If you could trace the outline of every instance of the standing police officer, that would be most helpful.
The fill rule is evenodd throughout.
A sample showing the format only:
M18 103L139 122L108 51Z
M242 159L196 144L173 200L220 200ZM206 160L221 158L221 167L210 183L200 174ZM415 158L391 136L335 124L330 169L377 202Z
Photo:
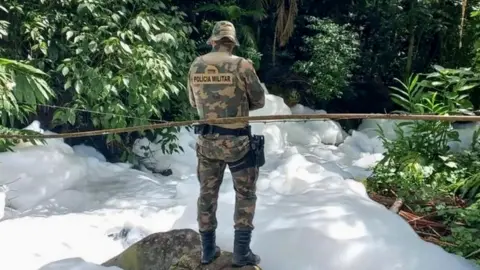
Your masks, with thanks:
M236 197L234 219L235 237L234 235L233 266L255 265L260 262L260 257L254 254L250 248L250 243L256 204L256 183L260 167L264 164L263 141L263 136L252 136L248 122L240 122L231 124L205 125L199 125L195 127L195 133L199 134L196 146L196 151L198 159L197 174L200 185L200 192L197 205L197 218L202 244L201 264L209 264L220 255L220 249L215 243L215 231L217 227L216 213L219 190L227 164L232 174ZM212 34L207 43L212 46L212 51L195 59L191 65L189 72L188 85L189 99L191 106L197 109L200 119L209 119L248 116L250 111L262 108L265 102L265 94L251 61L232 54L234 47L239 46L234 25L227 21L219 21L214 26Z

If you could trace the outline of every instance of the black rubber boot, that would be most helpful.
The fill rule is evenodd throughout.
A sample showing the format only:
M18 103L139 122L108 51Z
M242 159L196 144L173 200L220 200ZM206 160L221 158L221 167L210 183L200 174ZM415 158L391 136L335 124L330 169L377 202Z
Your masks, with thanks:
M251 237L252 231L250 230L235 230L234 242L233 253L233 258L232 267L240 267L248 265L256 265L260 263L260 257L252 252L250 248Z
M200 233L201 237L202 248L201 259L201 263L204 264L209 264L214 261L214 260L220 256L220 248L215 244L216 242L216 238L215 231L210 231L212 232L202 232Z

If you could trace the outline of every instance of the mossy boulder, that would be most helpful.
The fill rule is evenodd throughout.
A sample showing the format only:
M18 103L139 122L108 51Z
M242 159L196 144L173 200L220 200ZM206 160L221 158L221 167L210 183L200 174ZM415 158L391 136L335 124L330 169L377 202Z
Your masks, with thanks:
M240 268L232 268L231 264L233 253L222 250L221 256L209 265L201 265L200 260L201 248L200 235L192 229L181 229L160 233L155 233L148 236L137 242L115 257L102 264L104 266L116 266L126 270L262 270L257 266L248 266Z

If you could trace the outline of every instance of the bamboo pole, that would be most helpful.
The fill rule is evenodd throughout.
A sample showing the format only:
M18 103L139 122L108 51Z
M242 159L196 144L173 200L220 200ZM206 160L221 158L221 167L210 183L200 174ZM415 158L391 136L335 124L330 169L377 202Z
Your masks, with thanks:
M443 121L454 122L458 121L473 122L480 122L480 116L448 115L425 115L403 114L299 114L297 115L279 115L257 116L222 118L203 120L195 120L159 123L156 124L119 128L98 130L47 135L39 134L32 135L10 134L0 133L0 138L9 139L38 139L61 138L74 138L92 136L96 136L112 134L126 133L138 131L152 130L156 129L183 126L189 126L197 124L229 124L241 122L287 122L292 120L299 121L325 120L366 119L410 120Z

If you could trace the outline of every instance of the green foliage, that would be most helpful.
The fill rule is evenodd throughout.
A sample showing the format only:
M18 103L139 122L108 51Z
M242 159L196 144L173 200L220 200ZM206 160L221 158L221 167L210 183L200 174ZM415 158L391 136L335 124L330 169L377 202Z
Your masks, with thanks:
M387 151L385 157L376 169L382 170L381 175L388 175L386 179L391 185L400 184L410 188L400 188L400 192L407 191L402 197L410 197L419 194L430 194L426 192L415 192L420 188L429 189L433 192L451 192L450 188L444 190L440 187L449 187L458 182L465 173L459 174L460 170L458 164L460 157L466 162L471 161L466 152L454 156L450 151L449 143L459 141L458 131L454 130L449 122L441 121L406 121L397 125L396 131L397 139L393 141L387 139L380 129L380 134ZM454 70L436 67L437 71L427 75L423 80L419 81L419 75L411 76L406 83L400 82L401 88L393 87L392 99L408 113L444 115L460 112L471 109L471 104L466 98L468 94L476 85L477 74L464 69ZM396 175L400 174L406 181L388 181L388 178ZM478 138L477 132L473 139L475 144ZM476 144L472 145L472 149L476 150ZM469 170L474 169L469 165Z
M2 125L13 125L17 119L25 123L27 114L35 111L35 105L38 103L44 103L48 101L54 96L53 92L43 78L46 74L32 66L8 59L0 58L0 120ZM19 105L18 103L27 102L32 105Z
M460 14L457 0L437 1L305 1L221 0L214 3L210 1L148 0L52 0L30 1L13 0L4 2L0 8L0 36L10 35L0 46L1 57L19 60L28 59L36 67L50 75L48 82L58 96L54 104L72 108L56 110L54 123L59 130L86 130L146 124L153 119L189 119L196 116L186 101L185 88L185 72L195 51L195 42L201 54L211 49L205 43L211 31L212 22L225 19L235 23L241 44L236 53L253 61L261 79L269 85L274 82L290 105L299 102L309 105L332 107L337 111L384 111L390 105L380 100L388 89L383 85L390 84L394 77L402 77L409 62L414 72L422 72L434 62L463 67L470 59L473 44L476 40L476 18L465 20L462 47L458 47ZM114 145L130 145L132 134L126 137L109 136L108 141ZM304 16L323 19L312 19L306 28L299 18ZM282 36L289 36L288 43L278 48L276 41L282 40ZM98 111L103 114L79 114L78 110ZM466 15L475 9L475 4L466 6ZM47 113L43 123L49 123L51 119ZM301 76L290 71L295 61L295 69ZM342 102L338 105L336 97L342 97ZM480 103L472 99L475 106Z
M4 58L0 58L0 134L11 135L23 135L27 134L31 135L37 133L26 130L20 130L4 127L7 126L14 126L16 122L26 124L28 114L35 112L35 104L49 102L54 96L53 91L44 79L48 75L36 68L28 64ZM12 150L12 146L21 142L20 140L12 140L0 138L0 152ZM10 24L6 21L0 21L0 40L8 36L7 28ZM0 5L0 11L8 13L5 7ZM38 142L34 140L26 140L33 144ZM18 104L27 101L30 105Z
M237 37L241 46L236 48L235 53L240 56L252 60L256 68L260 68L260 62L262 55L258 50L258 46L257 35L251 23L253 21L261 21L267 16L263 8L243 8L234 1L226 1L225 3L211 4L205 4L196 9L196 11L201 13L212 14L219 17L215 20L202 20L201 27L200 29L202 34L200 39L198 39L198 47L206 49L202 51L205 52L207 48L205 43L210 36L214 25L217 20L226 20L230 21L234 24L237 31Z
M474 72L467 68L455 69L447 69L440 66L433 66L437 71L427 75L425 80L418 82L420 75L412 76L407 81L408 86L397 79L403 89L395 87L390 88L396 91L392 95L392 100L398 105L409 112L421 114L432 114L443 115L449 113L460 113L466 110L473 111L473 106L469 99L469 93L480 85L480 74Z
M477 30L480 26L480 10L475 10L477 11L472 12L471 17L473 23L476 28L474 34L475 41L474 44L474 59L473 64L477 71L478 70L480 69L480 31Z
M0 152L11 151L13 151L13 147L16 145L24 143L28 143L32 145L38 145L43 144L46 142L44 140L40 139L16 139L18 138L10 139L6 139L0 138ZM29 136L40 135L40 134L34 131L28 130L20 130L12 128L8 128L1 125L0 126L0 134L11 136Z
M480 265L480 239L478 236L480 233L480 199L477 202L463 209L454 207L439 207L439 215L446 221L446 225L451 228L451 235L444 237L443 240L453 244L445 248L447 251L455 253L460 256L473 261Z
M397 139L393 140L387 139L380 127L380 135L386 150L383 160L376 165L373 176L368 186L377 192L386 194L393 193L404 199L405 203L411 207L418 206L414 210L418 212L428 212L435 210L437 216L443 220L447 226L451 227L451 234L442 239L452 244L447 250L480 262L480 257L477 252L480 248L480 241L474 241L479 233L480 213L478 206L480 202L480 183L479 179L480 165L480 142L479 137L480 129L473 135L471 148L467 151L452 152L449 146L451 142L459 141L459 134L448 122L436 121L406 121L397 125L396 130ZM473 106L468 100L468 93L477 86L478 74L466 69L447 69L437 66L436 71L425 76L413 75L404 83L398 80L400 87L391 87L393 101L407 113L445 115L470 110ZM464 199L471 205L465 208L461 208L454 205L443 203L447 197L451 201L455 201L457 197ZM435 202L435 209L423 208L428 202Z
M460 177L456 183L451 186L452 189L462 197L467 198L474 200L480 193L480 140L479 138L480 130L477 130L474 134L472 140L472 150L465 150L462 154L457 156L458 162L460 164L464 164L469 167L456 168L461 171L463 177Z
M352 76L352 72L356 66L356 61L359 56L359 39L358 34L351 30L349 25L340 25L328 19L320 19L313 17L307 17L309 24L308 28L316 33L312 36L304 37L305 47L302 48L312 56L306 61L296 61L293 67L294 71L306 77L311 89L311 93L316 99L329 100L336 97L341 97L344 91L349 84Z
M4 126L12 126L18 121L23 124L26 124L28 114L35 111L35 104L49 101L53 96L53 92L43 78L46 74L30 65L7 59L0 58L0 134L12 135L33 134L30 131L7 128ZM8 150L12 150L11 147L21 142L20 140L12 140L0 138L0 152ZM19 102L28 101L29 105L19 105ZM21 140L30 142L35 144L35 140Z
M12 26L10 30L13 45L9 53L17 57L22 56L28 51L28 56L35 59L33 63L51 76L51 81L62 105L72 110L56 110L54 117L54 124L59 125L69 124L78 128L91 129L115 128L148 124L150 119L161 119L169 116L172 112L172 98L176 98L178 102L184 102L186 97L180 93L186 91L185 76L194 53L194 43L188 38L193 29L184 20L186 14L166 1L145 1L123 0L97 1L78 0L44 1L25 4L21 1L11 1L6 6L11 12ZM87 118L75 113L79 108L107 114L92 114ZM119 135L109 135L106 142L120 143L121 139Z
M0 20L0 40L8 35L7 29L9 24L8 21L2 20ZM8 11L4 6L0 5L0 14L4 13L8 13Z
M240 28L248 32L239 32L238 37L240 44L240 46L236 48L234 53L240 56L251 60L256 68L260 67L260 62L262 54L257 51L255 43L253 36L248 36L251 32L248 31L252 30L247 27L249 26L245 26ZM201 39L199 39L198 43L199 47L203 45L206 49L201 52L206 53L207 51L205 46L206 42L210 36L212 30L215 23L215 21L208 21L206 20L202 22L201 30L204 33ZM248 43L244 41L249 40Z

